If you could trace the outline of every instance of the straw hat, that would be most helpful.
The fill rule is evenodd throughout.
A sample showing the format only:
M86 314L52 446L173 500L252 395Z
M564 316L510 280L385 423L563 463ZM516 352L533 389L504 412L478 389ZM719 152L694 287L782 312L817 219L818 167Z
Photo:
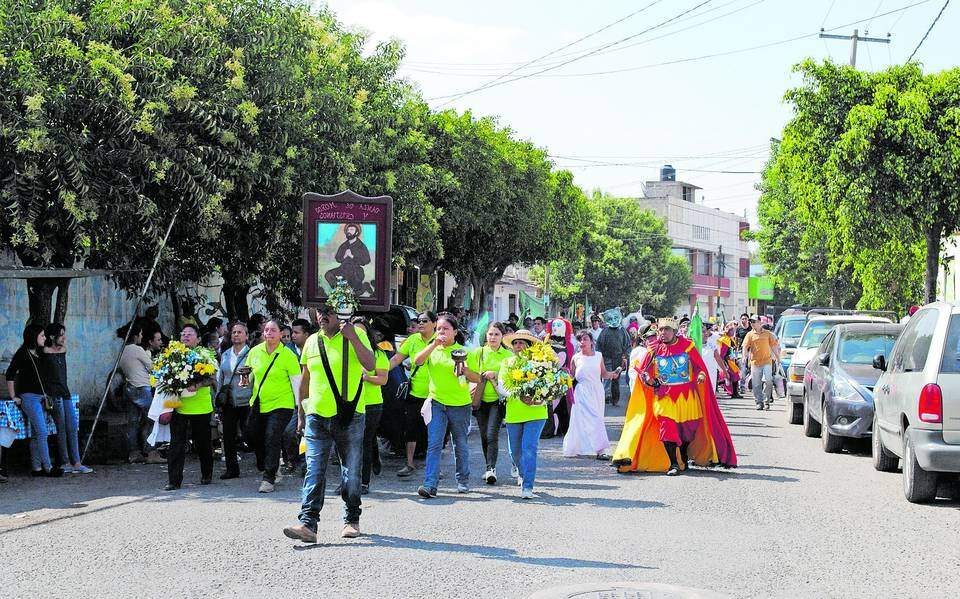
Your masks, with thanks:
M530 330L522 329L507 335L503 338L503 343L508 346L512 346L513 342L517 340L527 341L531 346L542 341L529 331Z

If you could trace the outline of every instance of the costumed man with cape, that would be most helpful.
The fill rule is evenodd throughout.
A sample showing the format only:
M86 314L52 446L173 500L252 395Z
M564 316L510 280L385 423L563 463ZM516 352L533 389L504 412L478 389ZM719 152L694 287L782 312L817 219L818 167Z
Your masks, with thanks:
M658 321L660 343L649 351L638 368L638 380L629 402L623 431L612 460L620 473L635 471L660 472L675 475L686 469L690 459L699 466L721 465L728 468L737 466L737 458L730 433L720 410L703 361L692 340L677 335L678 324L674 318L663 318Z

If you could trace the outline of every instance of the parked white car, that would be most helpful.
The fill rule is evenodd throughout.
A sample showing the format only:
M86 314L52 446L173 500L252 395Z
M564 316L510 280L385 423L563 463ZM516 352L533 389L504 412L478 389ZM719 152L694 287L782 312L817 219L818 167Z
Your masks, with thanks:
M801 424L803 415L804 372L809 361L817 352L818 348L826 335L836 324L859 323L892 323L891 319L883 317L860 314L834 314L828 315L810 316L802 333L796 349L791 358L789 367L787 371L787 392L788 396L787 413L789 424Z
M939 302L924 307L910 318L889 356L877 355L874 360L874 367L883 371L876 384L874 399L873 447L872 451L874 466L877 470L891 472L897 470L899 458L903 460L903 479L904 493L908 501L917 503L930 501L936 497L938 483L943 475L960 473L960 306Z

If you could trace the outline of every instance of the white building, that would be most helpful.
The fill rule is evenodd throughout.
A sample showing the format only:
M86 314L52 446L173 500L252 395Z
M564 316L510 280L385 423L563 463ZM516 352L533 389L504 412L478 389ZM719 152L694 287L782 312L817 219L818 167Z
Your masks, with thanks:
M749 229L749 223L742 217L697 203L699 186L675 180L677 172L668 165L661 170L661 180L646 182L645 197L636 199L642 208L651 210L666 221L669 235L673 241L673 252L684 257L690 262L693 278L687 301L678 308L678 312L692 314L694 307L699 305L700 314L714 316L719 308L728 321L748 310L748 281L750 274L750 257L747 240L742 239L743 232Z

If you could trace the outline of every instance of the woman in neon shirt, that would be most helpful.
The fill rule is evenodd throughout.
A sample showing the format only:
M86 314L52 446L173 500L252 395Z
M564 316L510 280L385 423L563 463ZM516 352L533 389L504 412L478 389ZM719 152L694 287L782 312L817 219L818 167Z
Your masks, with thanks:
M363 452L361 472L361 495L368 494L373 465L379 463L377 437L383 406L383 386L387 381L390 368L390 361L386 353L379 346L383 336L379 331L371 328L367 320L363 317L355 317L352 321L354 325L365 332L369 337L376 362L376 368L371 371L365 371L362 376L363 386L360 399L363 403L365 410L365 417L363 441Z
M483 453L486 464L484 479L486 483L492 485L497 482L496 471L499 450L498 437L504 417L504 406L496 386L501 363L514 354L502 344L506 329L501 323L495 322L490 324L486 334L486 344L471 351L466 361L470 369L480 374L480 384L485 388L479 405L474 406L477 410L477 415Z

